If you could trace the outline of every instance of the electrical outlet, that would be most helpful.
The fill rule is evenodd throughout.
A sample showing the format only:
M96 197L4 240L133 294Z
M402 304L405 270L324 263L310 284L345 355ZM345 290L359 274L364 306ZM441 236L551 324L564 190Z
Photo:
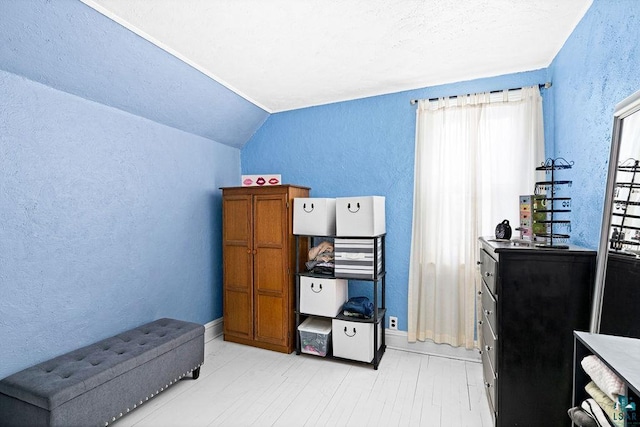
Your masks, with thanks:
M397 317L391 316L389 318L389 329L394 330L398 330L398 321Z

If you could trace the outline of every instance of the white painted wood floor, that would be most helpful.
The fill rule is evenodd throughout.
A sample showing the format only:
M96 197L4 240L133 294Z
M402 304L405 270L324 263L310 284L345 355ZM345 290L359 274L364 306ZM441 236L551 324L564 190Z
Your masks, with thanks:
M490 427L492 422L482 383L482 367L480 363L419 354L387 348L377 371L370 365L327 359L309 355L284 354L223 341L222 336L205 343L205 361L198 380L183 379L111 425L118 427L135 426L296 426L365 426Z

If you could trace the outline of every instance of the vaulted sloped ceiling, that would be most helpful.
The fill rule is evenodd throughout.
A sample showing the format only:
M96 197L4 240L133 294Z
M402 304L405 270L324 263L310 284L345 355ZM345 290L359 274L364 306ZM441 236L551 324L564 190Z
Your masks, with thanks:
M162 123L240 149L268 117L270 113L484 77L538 69L548 66L593 0L400 0L269 0L14 0L0 2L0 68L52 87Z
M199 71L77 0L10 0L0 2L0 69L16 74L57 89L234 147L242 147L269 116L268 112L248 101Z
M401 0L152 0L81 0L186 61L268 112L275 112L436 85L543 68L548 66L591 4L591 0Z

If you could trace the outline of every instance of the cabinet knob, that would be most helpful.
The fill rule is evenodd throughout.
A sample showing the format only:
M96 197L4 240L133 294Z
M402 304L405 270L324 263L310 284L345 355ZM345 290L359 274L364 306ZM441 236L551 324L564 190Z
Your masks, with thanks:
M482 325L482 320L478 320L478 325Z
M492 273L488 272L486 272L485 275L487 277L491 277L492 275Z
M482 291L478 291L477 293L478 295L482 295Z
M486 351L490 351L491 350L491 346L486 345L485 347Z
M491 386L491 384L487 382L485 382L485 386L488 388L492 387Z
M253 252L252 252L254 255L257 254L257 250L253 250Z
M484 310L484 313L488 316L492 314L492 311L490 310Z
M246 252L247 254L251 254L251 249L247 248Z
M481 265L482 263L482 261L476 261L477 266L478 265Z

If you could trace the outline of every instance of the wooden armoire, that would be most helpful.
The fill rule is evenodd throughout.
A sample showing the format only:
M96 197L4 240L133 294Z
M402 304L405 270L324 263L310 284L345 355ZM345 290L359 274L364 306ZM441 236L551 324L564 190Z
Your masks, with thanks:
M279 185L260 187L222 187L223 201L223 310L225 340L291 354L295 345L294 283L295 279L295 239L293 235L293 199L297 197L309 197L309 188L292 185Z

